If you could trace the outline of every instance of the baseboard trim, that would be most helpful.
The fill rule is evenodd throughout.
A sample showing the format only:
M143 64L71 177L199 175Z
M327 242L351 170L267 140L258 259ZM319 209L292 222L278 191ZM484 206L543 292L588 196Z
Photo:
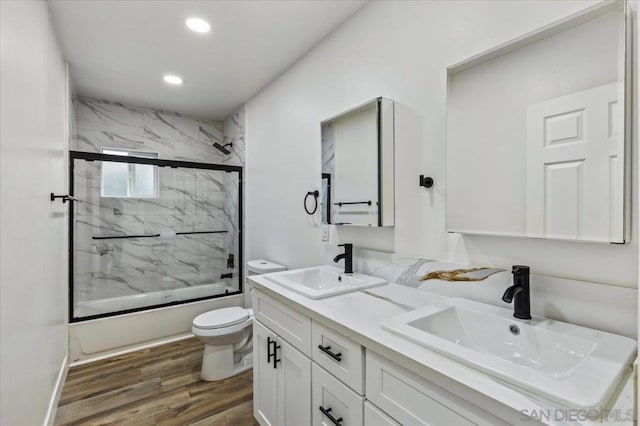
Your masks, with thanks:
M74 367L98 361L116 356L118 356L129 353L170 343L190 338L195 336L190 332L179 335L161 339L146 343L129 346L124 349L106 352L98 355L73 362L68 367Z
M65 380L69 369L68 362L68 356L65 356L62 362L60 369L53 392L50 400L48 409L46 417L45 416L44 426L52 426L54 422L58 404L61 396Z

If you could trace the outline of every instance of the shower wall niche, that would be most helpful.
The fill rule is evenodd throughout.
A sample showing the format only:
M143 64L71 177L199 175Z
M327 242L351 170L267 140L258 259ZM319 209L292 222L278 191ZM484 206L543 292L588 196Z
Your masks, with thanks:
M204 121L165 111L146 109L95 99L79 98L75 105L77 119L70 160L72 194L79 200L73 203L71 213L70 318L72 322L242 293L242 181L244 149L243 113L239 112L223 122ZM211 146L215 143L233 143L230 154L224 155Z

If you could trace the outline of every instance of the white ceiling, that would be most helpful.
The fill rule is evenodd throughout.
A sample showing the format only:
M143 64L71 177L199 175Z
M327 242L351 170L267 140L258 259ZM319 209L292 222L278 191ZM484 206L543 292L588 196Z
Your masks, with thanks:
M73 83L78 94L143 106L149 106L199 117L224 119L307 52L318 42L345 21L367 2L362 0L316 1L166 1L141 1L51 0L50 5L63 52L70 64ZM192 16L200 17L210 22L212 28L209 34L193 33L185 27L185 19ZM164 73L172 73L184 78L183 86L169 86L161 80Z

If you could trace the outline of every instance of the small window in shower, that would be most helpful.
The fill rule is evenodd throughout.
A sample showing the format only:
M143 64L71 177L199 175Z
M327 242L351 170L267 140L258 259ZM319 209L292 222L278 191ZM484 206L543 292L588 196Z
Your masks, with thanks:
M158 194L158 175L157 166L145 164L108 162L102 162L101 197L118 198L157 198ZM109 155L130 156L146 158L158 158L158 154L154 152L137 151L107 148L104 148L101 153Z

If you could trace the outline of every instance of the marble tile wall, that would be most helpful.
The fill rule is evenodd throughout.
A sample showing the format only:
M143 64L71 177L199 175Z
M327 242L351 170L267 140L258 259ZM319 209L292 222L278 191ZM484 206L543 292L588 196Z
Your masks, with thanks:
M225 224L229 238L226 239L225 251L228 253L235 253L234 265L236 273L240 267L244 267L240 263L239 255L240 251L239 243L240 239L239 230L239 199L238 197L240 185L244 185L244 176L241 177L241 182L239 182L235 174L227 174L224 186L225 196ZM226 144L232 143L232 146L228 148L232 153L224 158L225 164L240 165L244 165L246 143L245 136L245 115L244 106L242 108L223 121L223 143Z
M168 111L130 106L120 103L82 97L78 97L74 100L77 120L77 134L72 143L72 149L81 151L100 152L105 147L124 148L157 152L159 158L212 163L224 163L242 165L242 160L238 155L231 159L211 146L214 142L223 143L223 122L193 118Z
M180 168L158 168L158 196L154 198L101 198L101 162L76 161L74 191L80 202L76 203L74 286L76 303L219 282L221 274L232 272L233 278L224 280L230 285L238 287L238 196L239 174L222 171ZM238 112L224 122L197 119L170 112L130 106L119 103L81 97L74 100L75 119L71 150L101 152L104 147L156 152L159 158L221 164L244 165L244 112ZM161 234L153 238L116 239L96 240L92 237ZM232 154L224 155L211 146L216 142L221 143L233 142ZM213 231L226 229L228 233L179 235L175 232ZM235 257L234 266L228 266L229 253Z
M245 111L243 106L242 108L223 121L222 134L224 144L232 143L232 147L227 148L231 151L231 154L223 157L221 161L226 164L239 165L244 165L246 143L245 138Z
M334 126L332 122L323 124L321 128L321 139L322 161L322 173L326 173L333 174L334 172L335 155L334 144Z
M329 174L332 186L335 182L334 175L335 153L334 146L334 128L333 121L329 123L326 123L321 126L321 150L322 172L324 174ZM329 223L329 219L328 215L331 208L327 209L329 188L328 189L327 180L323 178L322 183L321 203L322 221L324 223Z

